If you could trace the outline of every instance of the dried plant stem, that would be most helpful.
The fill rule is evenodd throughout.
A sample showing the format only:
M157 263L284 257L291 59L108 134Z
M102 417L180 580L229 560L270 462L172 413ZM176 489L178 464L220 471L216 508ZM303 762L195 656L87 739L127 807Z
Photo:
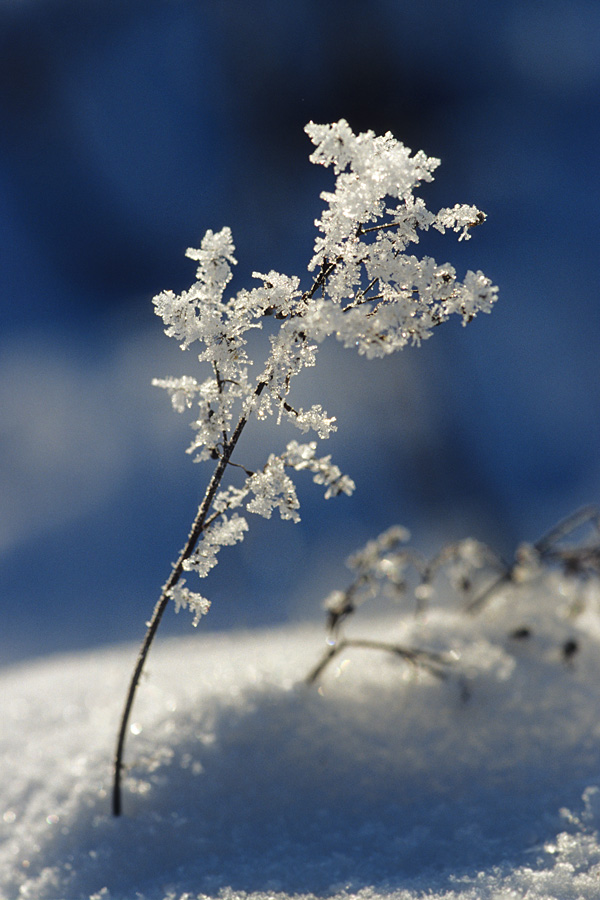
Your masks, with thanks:
M321 659L306 678L306 684L313 684L333 659L347 648L354 647L381 650L400 657L414 666L419 666L425 669L438 678L444 679L446 675L445 667L449 661L446 657L441 654L382 641L367 639L349 639L343 639L329 647Z
M247 416L242 415L231 438L224 447L222 455L209 483L203 500L200 505L186 543L177 560L156 604L140 649L130 683L120 723L113 767L112 811L114 816L120 816L122 811L121 790L121 778L125 743L129 719L135 696L146 658L169 600L169 592L175 586L182 574L184 562L191 556L207 523L207 518L216 493L219 487L235 447L248 420ZM263 380L256 388L255 395L259 396L268 382Z
M465 606L465 612L474 615L479 613L494 594L506 585L512 583L513 579L513 566L507 567L492 581L493 582Z
M600 532L600 512L596 506L588 505L574 512L562 520L541 538L531 546L540 559L561 564L566 572L579 573L591 570L597 571L600 559L600 552L596 543L590 546L578 545L561 549L556 545L584 525L591 524L597 533ZM496 592L506 585L515 583L515 572L519 564L518 554L513 564L502 563L503 569L495 580L478 596L466 606L466 613L477 614Z
M543 555L555 549L555 545L562 539L570 534L581 526L591 522L598 532L600 529L600 511L595 505L589 505L577 510L561 521L545 535L536 542L534 546L538 553Z

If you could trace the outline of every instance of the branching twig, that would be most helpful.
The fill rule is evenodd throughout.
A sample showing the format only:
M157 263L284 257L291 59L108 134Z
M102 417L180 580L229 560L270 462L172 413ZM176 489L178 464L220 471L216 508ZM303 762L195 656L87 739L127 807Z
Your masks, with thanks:
M399 582L398 563L403 568L409 565L420 575L420 581L415 591L418 612L423 612L422 600L429 597L438 574L454 564L459 564L456 587L465 593L472 591L474 577L478 581L486 571L489 581L463 608L467 614L478 614L492 597L506 585L515 585L538 576L541 566L558 566L565 575L587 578L593 575L600 576L600 512L595 506L589 506L577 511L560 522L534 544L523 544L517 550L513 564L508 564L485 544L469 540L448 544L426 564L421 557L406 549L398 550L399 536L391 528L349 560L349 565L358 572L354 580L344 591L334 591L326 603L329 647L306 679L310 685L317 680L332 660L349 647L361 647L384 651L399 656L411 664L422 667L438 677L445 677L450 657L386 642L368 639L346 638L340 635L341 626L366 600L380 593L381 585L393 586L395 590L404 589L403 583ZM594 532L593 540L561 546L561 542L585 525L592 525ZM577 650L576 642L568 641L562 649L566 660ZM511 637L521 637L530 630L517 629Z
M534 544L535 549L542 555L555 551L556 545L559 541L587 523L593 523L597 532L600 532L600 513L597 507L590 505L576 511L561 521L545 535Z
M523 557L527 554L533 554L534 559L548 563L558 563L567 574L587 574L591 572L600 575L600 513L596 506L586 506L574 512L561 521L532 545L523 545L519 548L511 565L503 564L504 568L497 579L467 605L466 611L470 613L478 613L495 593L505 585L517 583L517 573L523 565ZM589 523L593 525L599 539L595 544L585 544L560 548L557 544L582 526Z
M254 495L246 504L247 511L269 517L276 507L284 519L298 520L295 487L284 467L311 472L316 483L326 486L325 498L353 491L354 483L331 463L331 456L315 457L316 442L301 445L292 440L283 454L270 454L261 474L240 466L247 476L244 488L219 491L232 457L232 453L253 410L260 419L272 414L277 401L302 432L310 428L322 437L331 431L331 422L319 405L298 413L286 399L292 377L313 362L317 346L329 335L370 356L391 353L430 335L431 328L463 307L463 321L478 311L489 312L496 300L497 288L480 272L468 272L463 282L457 282L450 267L444 270L456 293L454 304L447 304L450 288L439 282L440 268L431 269L431 259L400 258L405 241L414 239L417 226L457 229L456 223L469 225L464 216L484 215L470 207L458 206L421 222L409 209L408 197L420 182L430 179L438 160L411 152L388 134L383 140L368 132L356 141L346 121L328 125L307 124L306 131L316 148L310 161L334 168L337 176L335 193L322 195L330 204L317 224L320 232L308 270L317 272L306 292L299 294L300 279L274 273L261 277L263 286L223 299L236 260L230 228L206 232L199 249L189 248L185 255L199 263L194 288L179 295L164 290L154 298L155 312L163 319L166 334L177 339L184 350L197 340L205 347L198 360L212 364L213 378L201 384L189 377L154 380L157 385L167 389L178 413L190 407L197 396L201 417L191 424L198 434L187 452L200 451L194 461L215 460L215 468L185 544L158 599L137 658L121 719L114 760L113 813L121 815L121 780L128 723L143 667L168 601L196 611L195 623L209 605L207 599L183 586L182 572L194 571L203 579L215 563L220 547L238 542L248 527L244 516L224 514ZM247 381L246 333L268 315L284 320L255 387ZM439 655L383 642L342 639L328 652L317 673L345 646L381 649L444 678L446 660ZM385 578L396 592L403 590L401 574L410 557L397 551L381 570L370 572L369 560L363 560L366 587ZM331 611L340 621L361 599L350 591L340 608ZM403 540L398 529L392 529L379 549L394 549ZM398 227L400 239L394 243L369 233ZM405 285L413 285L414 310L404 310ZM386 197L405 202L392 213L386 206ZM398 316L381 314L398 303ZM349 167L355 175L348 182L344 173ZM385 216L394 220L368 226ZM360 571L355 591L364 586ZM237 426L233 409L242 409ZM360 204L351 195L358 189ZM264 388L268 396L257 402ZM339 315L354 308L352 315Z
M193 523L187 540L154 608L152 616L147 625L147 630L139 652L130 682L120 722L113 764L112 812L116 816L120 816L122 811L121 780L126 737L129 720L136 692L147 656L170 598L170 592L178 582L184 569L184 563L191 557L204 530L219 516L220 512L208 518L212 504L228 466L236 464L231 463L231 457L249 417L242 415L230 439L223 430L223 449ZM324 263L310 288L303 295L305 299L310 299L335 268L337 263ZM268 370L254 390L255 399L259 397L273 376L272 370ZM223 380L217 367L213 364L218 390L222 394Z

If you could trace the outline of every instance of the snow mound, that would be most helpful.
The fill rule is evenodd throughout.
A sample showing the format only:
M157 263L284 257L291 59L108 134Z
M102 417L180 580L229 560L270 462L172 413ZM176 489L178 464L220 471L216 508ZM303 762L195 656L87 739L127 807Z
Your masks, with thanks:
M497 603L479 618L439 609L422 622L407 618L372 625L372 633L431 649L454 651L448 677L442 680L383 653L350 647L325 670L317 686L303 681L319 657L324 635L314 626L164 641L154 649L135 705L126 756L123 817L114 820L109 810L112 749L127 682L137 648L127 647L77 656L63 656L5 671L0 678L0 778L2 782L0 892L2 898L136 900L305 896L406 900L427 894L428 898L600 898L600 621L597 614L547 616L549 600L542 588L517 610Z

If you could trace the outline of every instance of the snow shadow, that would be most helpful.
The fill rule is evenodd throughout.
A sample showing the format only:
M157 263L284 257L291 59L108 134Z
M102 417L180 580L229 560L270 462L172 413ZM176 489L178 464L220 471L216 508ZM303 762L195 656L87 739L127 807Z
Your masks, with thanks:
M597 709L579 675L551 661L517 671L509 681L481 675L466 702L457 681L407 681L402 666L385 665L382 678L360 677L361 662L354 660L327 679L321 691L301 684L288 689L262 684L208 697L195 707L177 710L143 733L129 751L136 761L125 789L126 817L77 823L72 832L95 849L73 883L83 891L115 878L120 890L128 886L144 894L144 885L213 894L225 887L246 891L310 892L317 895L366 887L450 886L450 880L495 866L540 865L546 858L543 844L569 828L560 809L580 809L582 790L600 775L599 743L589 730Z

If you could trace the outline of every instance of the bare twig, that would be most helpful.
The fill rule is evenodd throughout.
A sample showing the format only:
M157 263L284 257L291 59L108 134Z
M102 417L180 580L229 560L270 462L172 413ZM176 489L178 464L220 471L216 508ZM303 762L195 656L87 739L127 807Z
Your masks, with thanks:
M597 532L600 532L600 514L597 507L591 505L582 508L576 511L561 521L545 535L536 542L534 546L538 553L542 555L554 550L556 545L559 541L587 523L593 523Z
M353 647L380 650L390 653L401 658L412 665L426 670L437 678L443 679L447 677L446 667L450 661L448 657L438 653L377 640L344 638L329 647L321 659L308 675L306 679L307 684L313 684L320 676L332 660L346 649Z
M558 563L567 574L588 574L592 572L600 575L600 512L596 506L586 506L569 515L529 547L535 557L548 563ZM515 574L522 563L523 550L517 550L514 562L510 566L504 563L504 569L490 585L465 608L468 613L478 613L497 591L507 584L516 582ZM589 523L593 526L597 534L597 541L593 544L583 544L562 548L556 545L581 527Z

